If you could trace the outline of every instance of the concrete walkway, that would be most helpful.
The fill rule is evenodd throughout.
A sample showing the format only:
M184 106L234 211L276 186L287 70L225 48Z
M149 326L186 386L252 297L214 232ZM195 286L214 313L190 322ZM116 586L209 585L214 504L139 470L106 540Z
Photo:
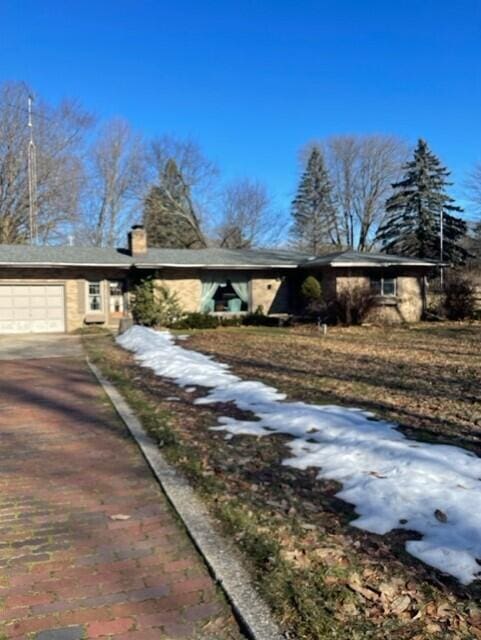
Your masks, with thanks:
M237 639L241 637L232 616L189 539L173 514L137 447L132 441L81 358L45 358L36 360L3 360L0 369L0 637L45 640L75 640L83 638L112 638L126 640L169 638Z
M21 359L29 359L51 357L77 357L82 356L81 338L77 336L65 334L27 334L25 335L0 335L0 360Z

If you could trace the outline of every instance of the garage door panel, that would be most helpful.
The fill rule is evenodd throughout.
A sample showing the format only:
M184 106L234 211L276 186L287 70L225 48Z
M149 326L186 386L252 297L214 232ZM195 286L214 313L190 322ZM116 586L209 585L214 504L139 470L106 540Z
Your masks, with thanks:
M64 288L60 285L0 285L0 333L40 333L61 332L65 331Z

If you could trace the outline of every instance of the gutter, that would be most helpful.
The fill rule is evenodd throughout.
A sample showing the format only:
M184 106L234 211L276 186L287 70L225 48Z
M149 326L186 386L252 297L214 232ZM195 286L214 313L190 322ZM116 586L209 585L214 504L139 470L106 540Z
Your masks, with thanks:
M139 269L151 269L174 268L199 268L211 270L222 269L241 270L239 269L251 270L274 269L294 269L299 267L299 264L292 264L274 265L270 264L262 265L253 265L247 264L243 265L217 264L166 264L165 263L159 264L140 264L134 263L133 266Z
M128 264L122 263L123 264L93 263L56 263L34 262L0 262L0 267L13 268L22 267L20 268L37 267L47 268L66 267L97 267L120 268L127 269L131 268L132 264Z
M339 267L348 268L353 267L374 268L378 267L382 268L387 267L429 267L444 266L440 263L414 262L384 262L380 263L366 262L337 262L333 263L318 263L320 264L310 263L298 265L302 268L309 267L329 267L334 268Z

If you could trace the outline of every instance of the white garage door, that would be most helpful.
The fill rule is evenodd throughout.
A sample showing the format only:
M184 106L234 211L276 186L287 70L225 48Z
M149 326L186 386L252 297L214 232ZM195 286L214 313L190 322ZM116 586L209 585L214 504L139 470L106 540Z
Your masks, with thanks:
M64 289L62 285L0 285L0 334L39 333L65 332Z

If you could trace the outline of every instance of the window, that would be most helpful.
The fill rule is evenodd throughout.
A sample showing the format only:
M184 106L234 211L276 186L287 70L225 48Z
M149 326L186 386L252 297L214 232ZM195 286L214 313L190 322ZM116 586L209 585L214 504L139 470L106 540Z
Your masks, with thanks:
M373 292L377 295L382 296L396 296L397 289L396 284L396 279L391 277L382 277L380 278L371 278L371 288Z
M214 310L218 312L236 312L247 311L247 284L245 284L245 292L240 290L240 284L238 283L232 284L231 280L227 280L221 283L220 283L213 297L214 306ZM240 299L240 294L246 299L244 300Z
M202 281L202 285L200 311L206 313L241 313L248 311L250 282L247 274L237 273L230 274L220 272L218 273L212 272L204 274Z
M124 303L122 282L118 281L110 281L109 284L109 305L111 313L122 313L124 309Z
M88 282L88 310L91 312L98 312L102 310L101 282Z

